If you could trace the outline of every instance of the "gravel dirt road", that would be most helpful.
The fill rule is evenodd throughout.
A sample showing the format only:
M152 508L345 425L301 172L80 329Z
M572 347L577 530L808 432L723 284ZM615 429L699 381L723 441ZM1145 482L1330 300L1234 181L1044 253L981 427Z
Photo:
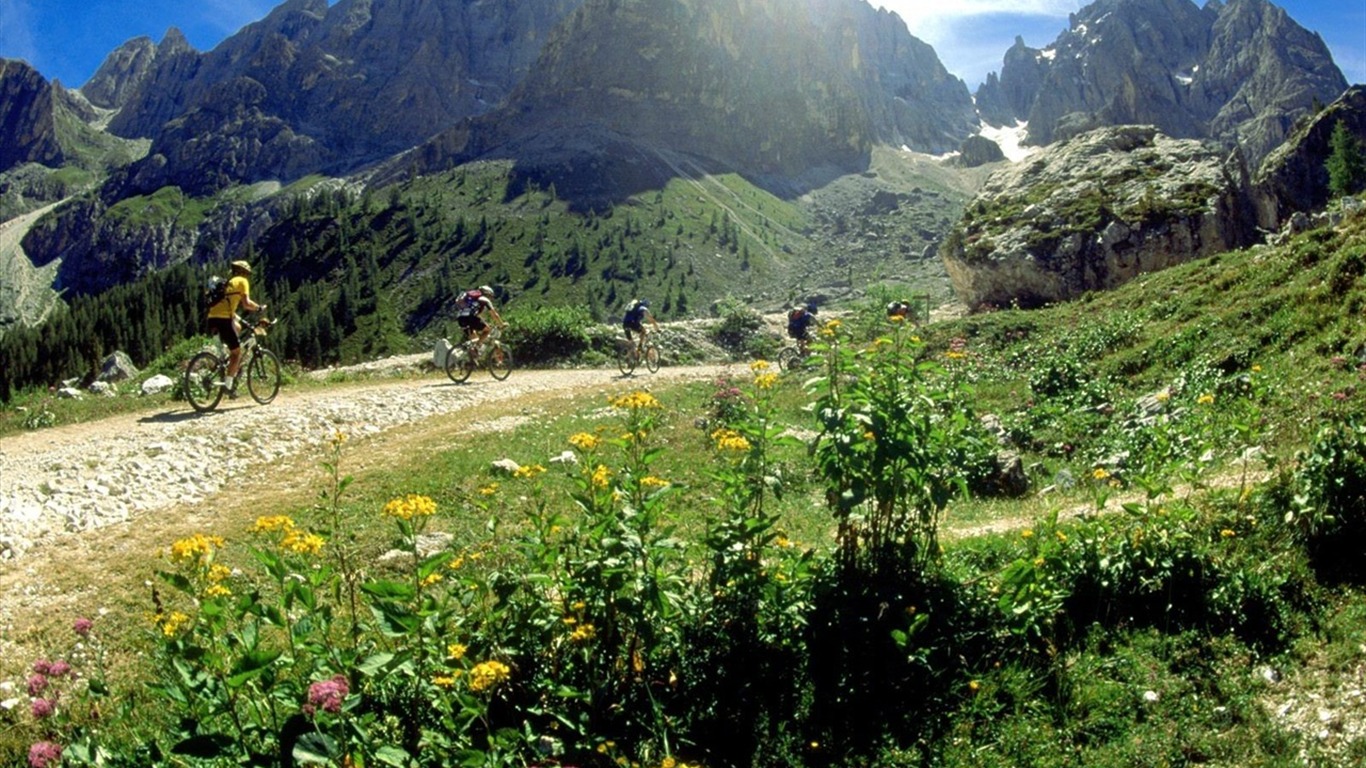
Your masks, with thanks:
M401 460L441 430L506 429L564 407L602 408L609 394L681 381L714 379L726 366L665 367L658 373L623 377L609 370L519 370L502 383L481 372L460 386L437 374L291 392L288 388L270 405L259 406L245 396L222 404L217 411L198 415L179 402L157 410L0 438L0 657L7 656L7 638L21 636L44 617L146 597L120 595L99 576L114 559L146 558L178 537L220 526L232 500L226 493L245 490L248 498L299 493L314 480L327 442L340 430L348 435L349 454L373 463Z

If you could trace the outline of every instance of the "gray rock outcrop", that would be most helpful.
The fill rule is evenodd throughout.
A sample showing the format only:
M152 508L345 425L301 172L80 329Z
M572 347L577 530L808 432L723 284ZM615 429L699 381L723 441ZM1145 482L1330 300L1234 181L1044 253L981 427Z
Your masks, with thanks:
M1248 174L1237 153L1228 157L1198 141L1171 139L1149 125L1099 129L1051 146L1027 161L999 171L989 179L940 251L957 296L970 307L1011 305L1034 306L1075 297L1087 291L1112 288L1146 272L1249 244L1258 237L1250 199Z

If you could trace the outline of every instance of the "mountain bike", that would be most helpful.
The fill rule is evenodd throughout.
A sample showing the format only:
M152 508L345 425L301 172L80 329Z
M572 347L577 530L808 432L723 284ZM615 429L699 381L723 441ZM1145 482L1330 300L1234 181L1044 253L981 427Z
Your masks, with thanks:
M236 389L243 379L252 398L261 405L269 404L278 394L282 379L279 358L261 344L274 321L261 317L252 322L243 322L240 336L243 350L243 361L237 378L230 389L222 385L226 377L228 354L220 342L218 351L205 350L191 357L186 366L183 379L183 389L186 399L195 411L204 412L216 408L226 392L235 397Z
M468 339L459 346L451 348L447 353L445 367L446 375L455 383L464 383L476 368L481 366L487 369L493 378L500 381L506 379L510 374L513 364L512 354L508 346L500 340L502 326L496 326L482 344L473 338Z
M777 361L781 370L785 372L800 368L804 368L811 364L811 359L814 354L809 345L805 347L794 343L780 350L777 357Z
M642 347L628 340L618 348L617 361L619 369L624 376L631 375L642 360L651 373L656 373L660 366L660 354L656 345L648 339Z

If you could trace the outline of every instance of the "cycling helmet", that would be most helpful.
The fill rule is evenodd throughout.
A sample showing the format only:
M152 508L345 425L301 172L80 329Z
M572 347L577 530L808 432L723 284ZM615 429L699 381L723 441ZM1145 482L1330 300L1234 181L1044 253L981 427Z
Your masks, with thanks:
M811 303L806 303L806 310L812 314L817 314L818 310L817 305L813 302Z
M234 272L239 272L248 275L252 274L252 270L250 264L244 260L238 260L231 262L231 267Z
M649 307L649 301L646 299L641 299L637 301L637 305L644 307Z
M492 288L486 285L481 285L478 290L485 295L491 295L494 293Z

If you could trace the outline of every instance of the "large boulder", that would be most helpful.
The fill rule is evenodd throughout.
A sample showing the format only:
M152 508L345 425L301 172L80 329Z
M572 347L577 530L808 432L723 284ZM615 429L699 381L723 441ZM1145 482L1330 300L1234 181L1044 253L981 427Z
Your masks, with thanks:
M996 172L983 187L940 251L958 298L969 306L1036 306L1075 297L1085 292L1115 287L1143 273L1250 244L1258 237L1249 191L1248 172L1238 153L1227 156L1199 141L1168 138L1149 125L1097 129L1052 146L1028 160Z
M118 382L128 380L136 376L139 372L129 356L124 351L114 351L103 360L97 381L104 382Z

